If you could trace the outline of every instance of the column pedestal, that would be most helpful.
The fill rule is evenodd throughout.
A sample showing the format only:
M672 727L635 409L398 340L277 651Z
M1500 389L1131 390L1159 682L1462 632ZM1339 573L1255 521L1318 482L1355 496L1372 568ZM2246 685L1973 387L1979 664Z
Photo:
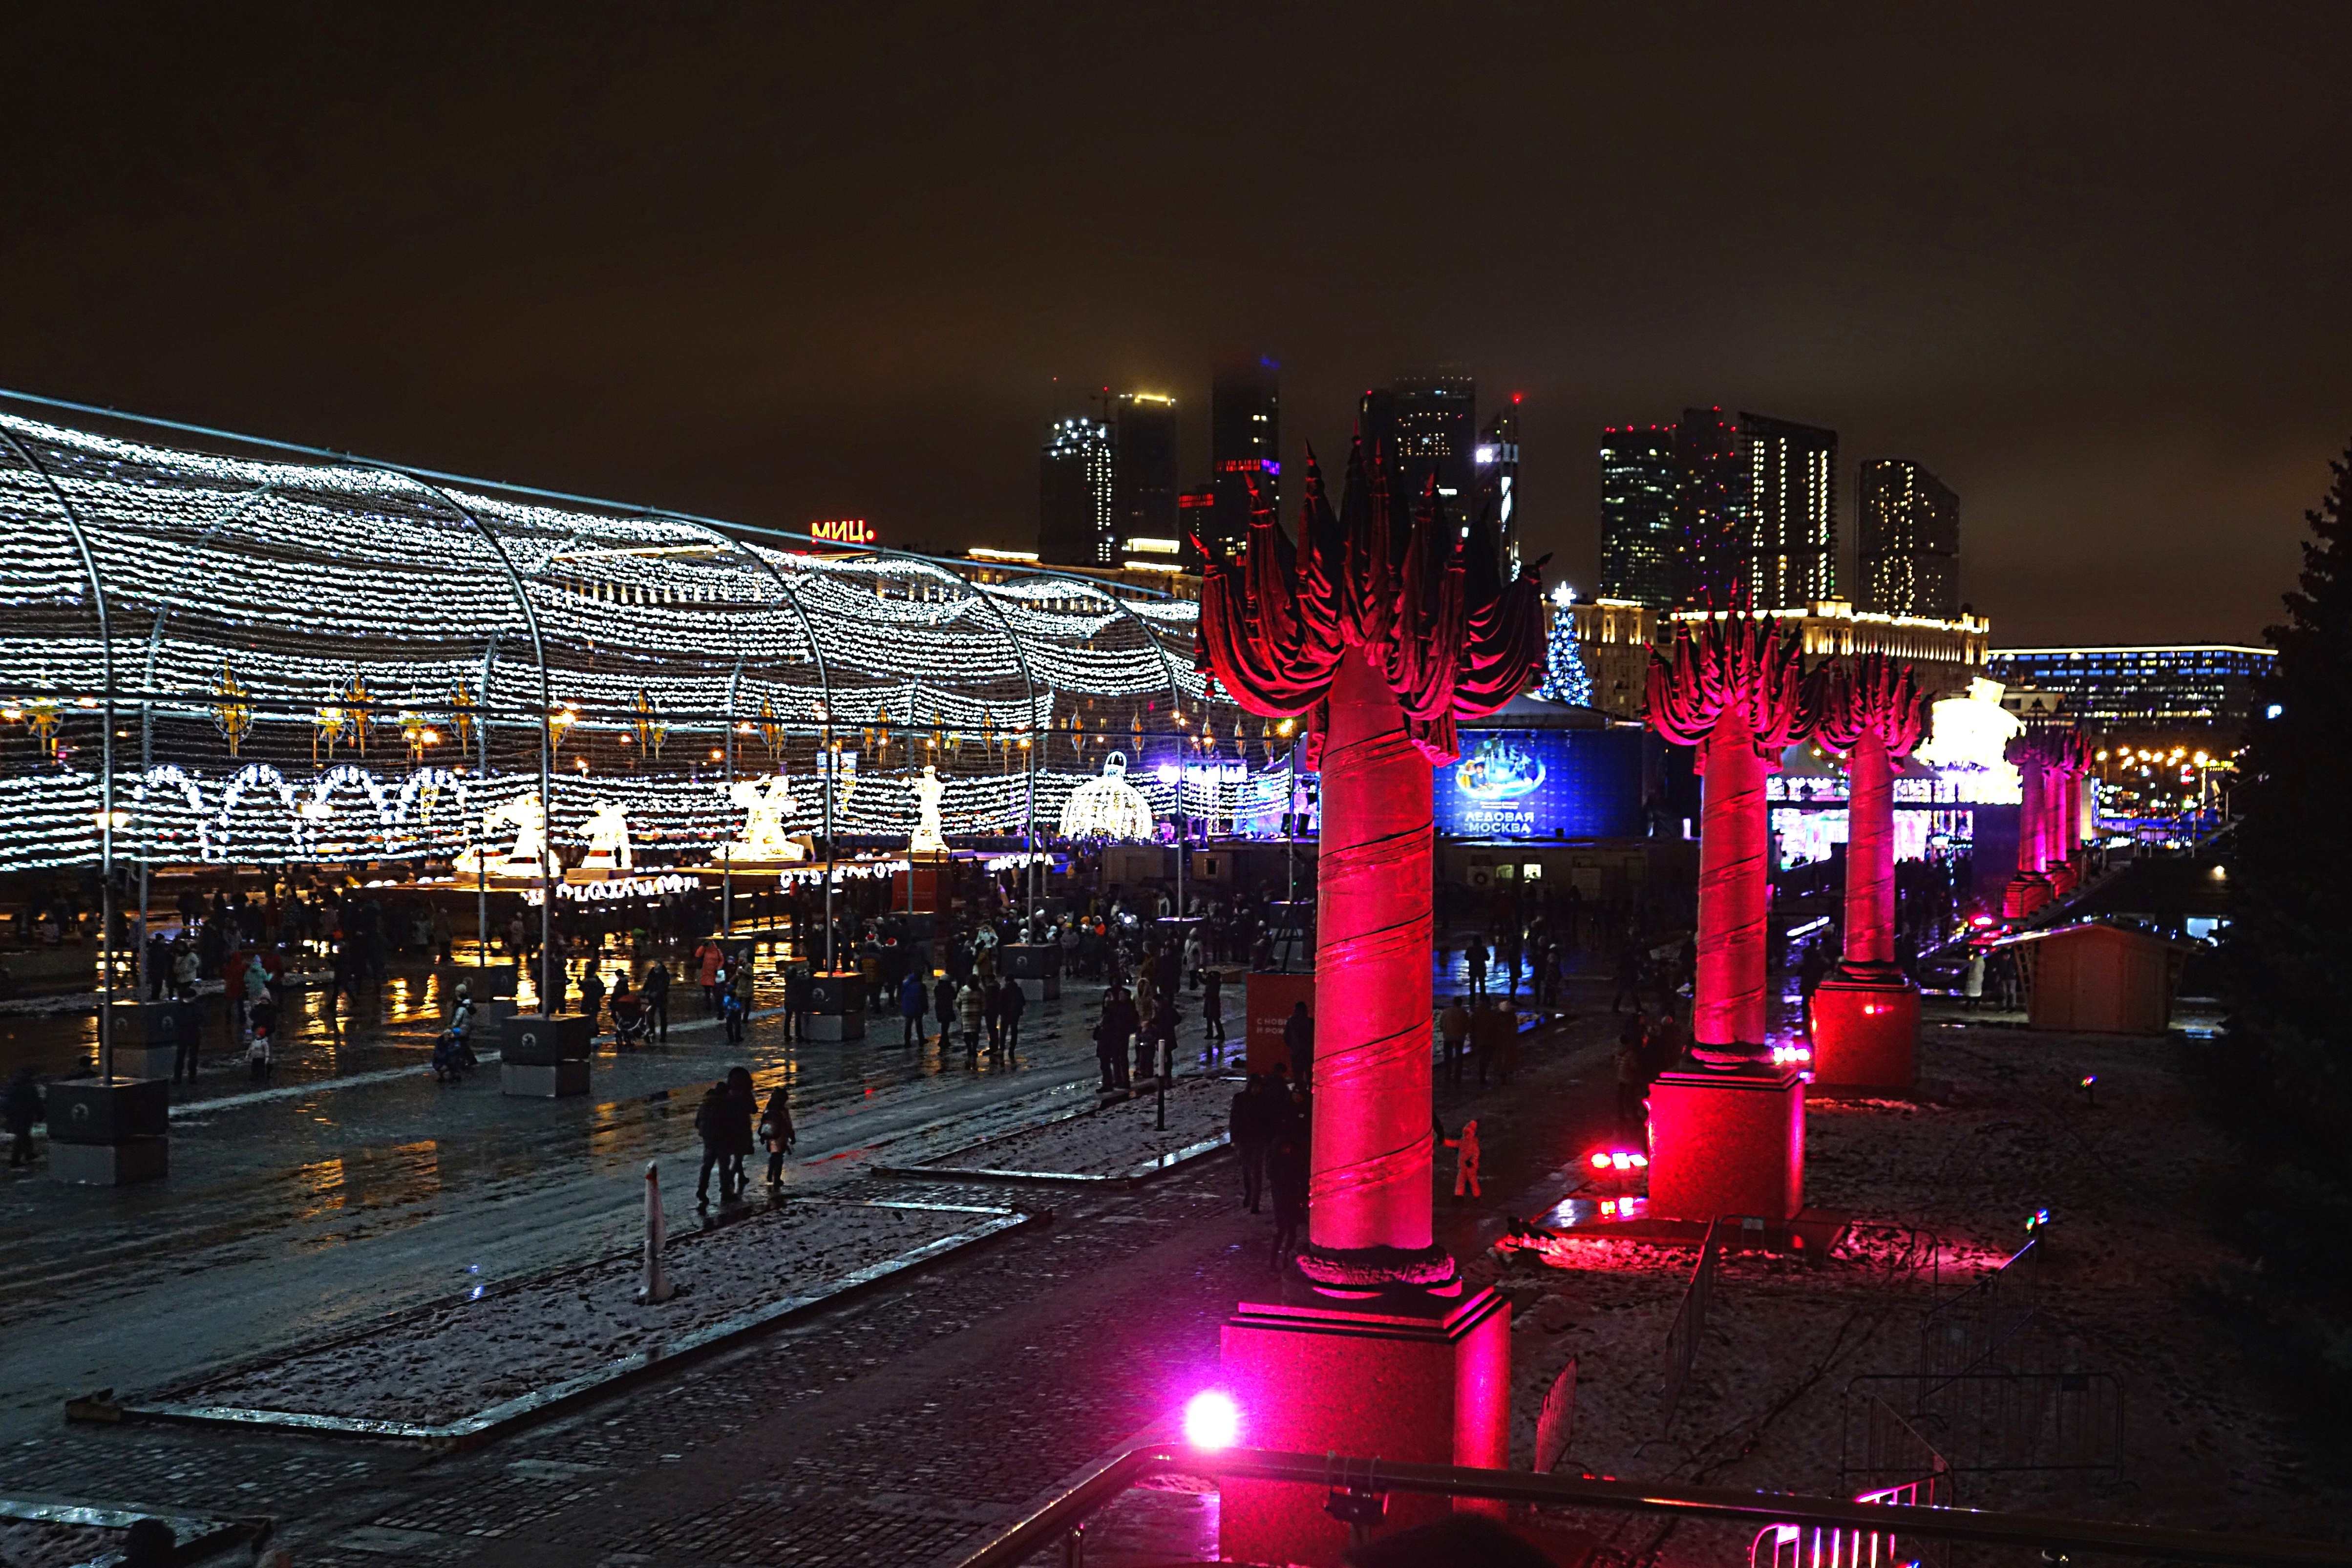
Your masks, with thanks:
M1224 1385L1243 1412L1243 1441L1253 1447L1297 1452L1330 1451L1411 1462L1508 1468L1509 1350L1508 1300L1489 1289L1458 1300L1422 1298L1351 1309L1242 1303L1222 1331ZM1349 1541L1348 1528L1324 1512L1327 1489L1265 1482L1229 1482L1222 1489L1219 1555L1234 1561L1337 1567ZM1393 1493L1381 1534L1440 1517L1452 1506L1447 1499Z
M1804 1093L1798 1073L1751 1070L1734 1074L1675 1070L1661 1075L1651 1090L1650 1204L1652 1215L1703 1221L1729 1214L1780 1222L1796 1216L1803 1206Z
M2016 876L2004 889L2002 911L2003 919L2013 920L2029 916L2053 901L2053 889L2049 879L2042 872Z
M163 1178L168 1174L169 1082L165 1078L136 1080L119 1076L110 1080L82 1079L53 1083L47 1089L47 1162L51 1179L83 1184L119 1185Z
M1813 994L1810 1021L1813 1079L1818 1089L1907 1091L1915 1086L1920 1001L1916 987L1890 964L1882 973L1853 972L1842 967L1822 981Z
M2080 877L2076 868L2070 860L2060 860L2049 865L2044 874L2051 885L2053 899L2063 900L2072 895L2079 886Z

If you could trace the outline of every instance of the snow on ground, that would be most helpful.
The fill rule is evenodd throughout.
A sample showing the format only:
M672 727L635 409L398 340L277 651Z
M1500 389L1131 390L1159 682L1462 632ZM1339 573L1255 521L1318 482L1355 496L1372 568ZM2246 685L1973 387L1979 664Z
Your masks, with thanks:
M984 1222L989 1215L804 1201L672 1241L665 1263L682 1294L657 1307L635 1303L640 1271L635 1258L610 1260L395 1320L378 1332L215 1382L179 1395L180 1402L437 1425L446 1423L670 1341L756 1307L817 1288Z
M1013 1171L1116 1176L1157 1158L1222 1136L1238 1083L1217 1079L1178 1079L1166 1095L1166 1130L1159 1130L1156 1097L1149 1093L950 1152L925 1163L928 1169Z
M90 1561L105 1552L120 1551L125 1532L91 1526L26 1521L0 1521L0 1568L68 1568Z
M2336 1535L2340 1529L2308 1482L2298 1438L2207 1312L2208 1287L2235 1258L2211 1236L2204 1207L2226 1152L2194 1110L2180 1040L2038 1036L2021 1029L1948 1025L1936 1010L1922 1034L1922 1079L1949 1084L1941 1102L1817 1101L1809 1107L1807 1196L1815 1206L1850 1211L1866 1226L1824 1263L1740 1253L1726 1256L1687 1390L1669 1426L1661 1418L1665 1346L1696 1249L1587 1243L1475 1264L1514 1298L1515 1462L1528 1464L1541 1398L1570 1357L1578 1363L1574 1436L1563 1470L1836 1495L1851 1414L1856 1458L1867 1385L1848 1392L1857 1375L1916 1372L1925 1315L2023 1244L2027 1215L2047 1206L2036 1323L2022 1342L2038 1367L2114 1375L2124 1396L2120 1470L1966 1473L1957 1480L1961 1504L2216 1530ZM1748 1538L1686 1527L1664 1542L1661 1568L1726 1561ZM1583 1521L1617 1548L1640 1555L1666 1526L1639 1518L1594 1516ZM1965 1449L1963 1434L1919 1415L1922 1427ZM2079 1086L2095 1073L2095 1105Z

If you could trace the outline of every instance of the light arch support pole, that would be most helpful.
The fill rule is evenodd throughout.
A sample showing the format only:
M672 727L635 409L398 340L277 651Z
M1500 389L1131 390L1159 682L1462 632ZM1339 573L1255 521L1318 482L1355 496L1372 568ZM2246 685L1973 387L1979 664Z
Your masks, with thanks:
M731 791L735 779L735 715L744 658L739 649L729 680L724 716L724 793L731 805ZM722 945L733 937L732 890L733 857L730 853L722 866L721 938Z
M824 914L825 971L835 969L833 907L835 880L835 851L832 819L833 779L822 772L832 721L832 693L827 661L813 624L792 584L772 561L754 547L729 536L705 522L657 509L647 509L646 516L688 527L719 542L730 553L740 549L770 577L800 624L819 676L821 694L817 727L817 748L820 763L820 797L825 839L826 858Z
M1156 633L1117 594L1102 588L1105 595L1118 610L1139 628L1161 662L1171 689L1172 715L1181 716L1182 693L1176 669ZM1185 916L1184 871L1189 845L1183 790L1185 768L1180 748L1176 790L1176 804L1179 840L1176 848L1176 888L1175 914L1180 921Z
M553 852L552 751L552 714L551 688L541 628L520 576L502 542L479 517L440 487L404 469L381 468L443 501L486 541L504 571L531 640L541 689L540 707L540 799L542 819L538 870L541 894L540 966L534 984L541 1016L551 1016L554 999L548 994L548 967L552 958L552 912L554 895L548 867ZM483 750L487 763L487 727L489 707L487 682L488 660L485 658L485 686L479 708L485 726Z
M477 711L478 758L477 772L486 795L489 778L488 697L493 669L498 656L500 630L494 626L487 641L478 689ZM486 968L488 963L489 944L487 894L487 859L482 851L487 846L478 841L476 853L478 912L478 968Z
M966 593L986 605L997 620L1024 679L1028 729L1024 731L1028 743L1024 768L1027 795L1024 814L1024 850L1029 865L1024 868L1024 884L1027 894L1027 923L1033 930L1036 913L1036 891L1034 877L1035 842L1035 756L1037 746L1036 688L1024 650L1003 609L982 586L947 573ZM909 895L911 903L913 882L911 858L909 864Z
M38 479L59 507L89 578L99 625L102 682L102 708L100 805L96 824L99 832L101 893L100 947L100 1079L102 1084L112 1081L113 933L115 909L113 880L114 830L114 739L116 689L112 655L110 615L101 578L79 515L61 486L14 432L0 424L0 437Z
M141 764L142 778L152 769L153 688L162 637L178 601L166 594L158 606L145 650L141 686ZM141 856L139 866L139 900L138 948L132 955L134 987L142 994L149 991L152 978L147 973L148 931L150 913L150 864L161 847L151 843ZM247 493L201 529L192 553L201 559L214 534L274 492L276 486L268 482ZM140 826L142 834L152 831L143 814Z

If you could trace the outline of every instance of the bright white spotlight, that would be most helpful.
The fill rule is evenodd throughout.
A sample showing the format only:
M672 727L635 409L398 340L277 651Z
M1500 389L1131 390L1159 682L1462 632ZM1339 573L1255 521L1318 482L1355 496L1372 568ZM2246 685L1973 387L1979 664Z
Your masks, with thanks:
M1196 1394L1186 1405L1182 1422L1187 1443L1202 1449L1220 1449L1235 1446L1240 1436L1240 1413L1233 1399L1223 1391L1212 1389Z

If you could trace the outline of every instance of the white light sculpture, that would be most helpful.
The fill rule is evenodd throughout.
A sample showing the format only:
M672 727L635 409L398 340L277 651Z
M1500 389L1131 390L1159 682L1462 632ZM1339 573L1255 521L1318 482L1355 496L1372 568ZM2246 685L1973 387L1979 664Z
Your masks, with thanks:
M1070 795L1061 813L1060 828L1063 837L1148 840L1154 837L1156 823L1152 811L1141 794L1126 782L1126 757L1115 751L1105 757L1101 775L1079 785Z

